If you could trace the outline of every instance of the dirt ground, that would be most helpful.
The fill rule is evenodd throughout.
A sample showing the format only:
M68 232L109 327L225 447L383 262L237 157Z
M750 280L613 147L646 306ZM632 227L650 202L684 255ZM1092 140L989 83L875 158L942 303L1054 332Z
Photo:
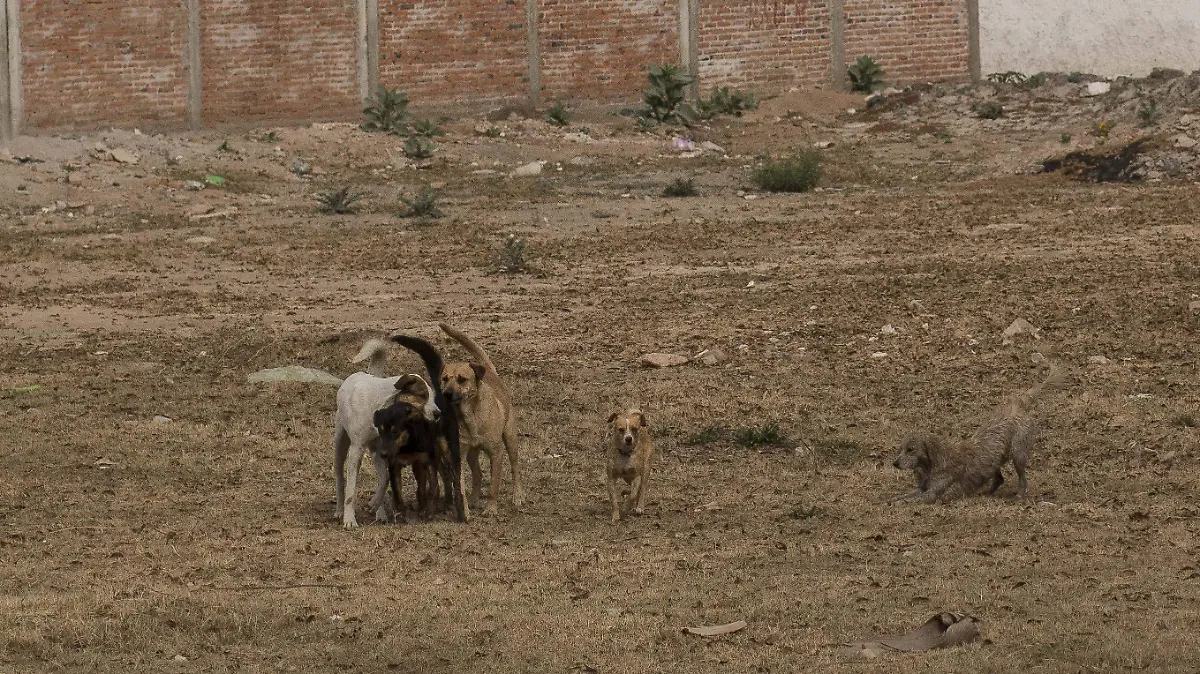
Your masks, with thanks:
M586 108L565 131L536 120L486 122L482 114L450 119L431 162L406 162L400 139L362 132L352 124L161 135L123 131L19 139L0 168L0 457L0 671L199 672L1029 672L1197 671L1200 570L1197 355L1200 188L1185 171L1128 184L1086 183L1034 171L1047 156L1072 150L1106 150L1149 133L1173 153L1193 107L1168 107L1161 126L1144 130L1112 91L1117 127L1108 139L1091 135L1099 115L1073 82L1033 93L997 87L922 93L920 101L864 111L861 96L792 91L742 118L720 118L688 135L722 150L681 154L666 131L639 135L628 117ZM295 363L345 376L364 338L397 330L422 335L463 357L435 328L444 319L483 342L517 398L527 503L515 512L506 474L498 514L457 525L446 518L344 530L334 521L330 439L335 389L322 384L247 384L252 371ZM1027 499L974 498L942 506L886 504L913 482L890 465L897 440L909 429L930 428L965 437L977 417L1045 375L1044 357L1069 369L1069 389L1047 399ZM649 415L657 448L647 514L610 526L603 482L602 423L609 413L636 403ZM839 642L913 626L942 609L978 616L987 642L956 649L857 661L838 655ZM760 156L826 143L822 187L803 195L762 195L748 179ZM694 356L707 348L725 351L729 362L646 370L637 363L649 351ZM428 222L402 218L397 198L433 186L446 217ZM367 193L356 215L321 214L312 195L346 185ZM531 271L499 274L497 254L509 233L525 239ZM710 639L680 633L681 627L747 621L744 631ZM971 100L1001 96L1011 112L995 122L975 118ZM663 186L678 176L694 176L700 197L664 199ZM1005 345L1001 332L1020 317L1041 330ZM367 462L357 512L365 524L372 471ZM746 442L775 423L784 439L775 445ZM516 166L546 160L538 177L509 177ZM392 353L394 372L419 368L411 353ZM135 152L137 164L113 161L111 148ZM312 163L310 176L290 171L297 157ZM225 185L191 189L212 174Z

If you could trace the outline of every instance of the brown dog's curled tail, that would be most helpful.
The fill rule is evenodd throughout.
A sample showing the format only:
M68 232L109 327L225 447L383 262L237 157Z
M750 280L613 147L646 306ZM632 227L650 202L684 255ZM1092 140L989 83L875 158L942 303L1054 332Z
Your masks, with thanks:
M445 323L439 323L439 327L442 331L453 339L469 352L472 357L480 364L484 366L485 370L495 375L497 372L488 354L476 343L469 337L463 333Z
M1066 384L1068 380L1064 371L1057 366L1052 366L1049 374L1043 382L1015 396L1013 405L1020 413L1028 410L1045 394Z

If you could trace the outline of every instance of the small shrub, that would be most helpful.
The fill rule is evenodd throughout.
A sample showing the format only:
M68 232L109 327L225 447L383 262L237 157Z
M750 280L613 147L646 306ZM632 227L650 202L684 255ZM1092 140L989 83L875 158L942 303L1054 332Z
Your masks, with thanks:
M1179 428L1191 429L1200 427L1200 424L1194 416L1190 414L1178 414L1172 420L1172 425Z
M548 109L543 115L543 120L554 126L560 127L564 127L570 124L571 115L562 100L556 101L555 105Z
M443 212L437 207L438 193L431 189L426 189L411 199L401 194L398 198L409 209L400 216L404 217L426 219L434 219L442 217Z
M974 105L974 111L979 118L983 119L994 120L1004 116L1004 110L1003 105L995 101L984 101Z
M860 56L847 70L853 92L871 93L882 84L884 72L876 62L870 56Z
M713 90L708 99L702 103L702 112L707 116L718 114L741 116L744 111L753 110L759 106L754 92L744 92L737 90L732 90L728 87L720 87Z
M988 74L986 78L989 82L1003 84L1024 84L1027 80L1025 75L1017 71L1005 71L1003 72L996 72ZM1044 83L1044 75L1043 80Z
M1109 120L1106 120L1099 122L1093 127L1092 134L1098 138L1104 139L1108 137L1115 126L1115 123Z
M349 214L355 211L354 204L363 198L362 194L353 192L351 188L348 186L336 191L319 193L316 196L323 212L330 214Z
M1157 125L1161 116L1155 100L1151 98L1142 101L1138 109L1137 114L1140 120L1140 124L1143 128Z
M769 160L755 170L752 176L752 181L767 192L805 192L815 187L820 179L822 171L820 154L813 149L796 156L773 161Z
M661 123L691 123L695 117L695 111L685 103L686 88L695 81L695 78L687 74L679 66L668 64L650 66L648 78L651 87L643 93L643 100L647 108L643 115Z
M703 445L715 443L721 439L726 434L726 429L718 426L708 426L697 433L689 440L689 444L696 445Z
M505 238L497 255L497 267L500 272L511 274L528 272L530 268L525 240L513 234L509 234Z
M270 131L262 136L260 139L261 142L270 143L276 143L281 142L282 138L274 131Z
M1033 90L1042 86L1046 83L1047 77L1045 73L1037 73L1027 79L1024 83L1024 87L1029 90Z
M737 444L744 447L767 446L780 446L787 443L787 438L782 433L778 425L773 423L756 428L749 428L739 429L734 435L734 439Z
M648 117L639 117L636 121L636 127L639 132L647 132L658 126L658 122L652 118Z
M805 520L813 518L819 513L819 509L815 506L806 506L800 505L790 511L788 516L792 519L799 520Z
M692 178L677 178L671 183L667 185L663 192L663 197L691 197L699 195Z
M235 153L236 151L230 144L228 140L224 140L221 145L218 146L217 151L227 153Z
M952 143L953 139L953 135L947 131L943 130L937 132L934 136L943 142L943 143L948 144Z
M1067 144L1071 142L1072 138L1071 134L1063 133L1060 138L1060 142L1063 144Z
M409 98L407 94L394 89L390 90L383 86L379 85L374 96L368 103L363 112L369 120L361 126L364 130L398 134L406 133L411 116L407 109Z
M418 119L413 122L408 130L410 134L416 136L420 136L428 138L445 136L445 132L437 123L432 120L426 119Z
M503 136L503 131L500 127L493 125L488 126L484 132L484 136L490 138L498 138Z
M1082 73L1076 72L1072 72L1067 76L1067 80L1069 83L1076 84L1082 83L1083 77Z
M431 139L425 136L410 136L405 142L403 146L403 152L409 159L420 160L427 159L433 156L436 150L436 145Z

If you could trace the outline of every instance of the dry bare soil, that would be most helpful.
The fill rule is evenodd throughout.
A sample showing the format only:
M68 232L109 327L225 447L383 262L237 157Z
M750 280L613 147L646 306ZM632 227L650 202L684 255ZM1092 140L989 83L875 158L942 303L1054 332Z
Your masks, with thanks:
M20 139L0 171L0 457L0 671L199 672L1025 672L1197 671L1200 571L1196 349L1200 192L1190 180L1091 185L1028 170L1073 135L1072 149L1094 146L1091 117L1036 127L1051 108L1035 104L990 123L943 105L936 124L905 112L844 114L862 99L800 92L772 100L743 119L723 118L694 133L725 150L680 157L667 133L637 134L628 119L593 110L564 132L534 121L496 123L501 138L475 132L483 117L451 119L433 162L418 168L403 159L400 140L337 125L164 136L114 132ZM498 513L460 525L444 519L344 530L333 521L330 436L335 390L319 384L247 384L248 372L295 363L345 376L363 339L398 329L427 337L463 357L434 327L444 319L485 344L518 402L527 504L515 512L506 474ZM1032 461L1027 499L974 498L944 506L888 505L912 480L891 467L894 444L907 429L933 428L961 438L979 416L1044 375L1036 353L1068 367L1072 383L1040 408L1046 433ZM603 484L603 419L633 403L647 412L658 448L646 515L610 526ZM838 642L914 626L941 609L977 615L989 642L946 651L853 662L837 654ZM761 195L747 178L757 156L829 141L821 190L799 195ZM396 196L435 186L447 216L426 222L399 217ZM725 364L642 369L638 357L654 351L692 355L717 347L731 356ZM356 215L320 214L312 194L346 185L368 193ZM498 274L496 255L506 234L525 238L532 271ZM681 628L741 620L749 627L711 640L680 633ZM694 176L701 196L667 200L661 189L675 177ZM1042 331L1004 345L1000 333L1019 317ZM506 172L533 159L548 161L540 177L510 178ZM114 163L96 142L137 152L138 164ZM370 462L359 493L359 521L369 522ZM288 170L297 156L311 160L315 174L301 178ZM419 368L412 354L393 353L394 372ZM225 186L188 191L208 174L227 178ZM779 444L747 443L774 423Z

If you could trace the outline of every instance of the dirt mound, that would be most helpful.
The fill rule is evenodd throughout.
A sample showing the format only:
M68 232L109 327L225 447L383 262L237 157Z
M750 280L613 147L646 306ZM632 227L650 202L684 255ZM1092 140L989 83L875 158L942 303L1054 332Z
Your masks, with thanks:
M1111 152L1078 151L1069 153L1061 158L1046 160L1043 164L1043 168L1047 173L1060 171L1066 175L1082 180L1093 182L1134 182L1142 179L1141 164L1137 161L1147 147L1147 139L1139 139Z

